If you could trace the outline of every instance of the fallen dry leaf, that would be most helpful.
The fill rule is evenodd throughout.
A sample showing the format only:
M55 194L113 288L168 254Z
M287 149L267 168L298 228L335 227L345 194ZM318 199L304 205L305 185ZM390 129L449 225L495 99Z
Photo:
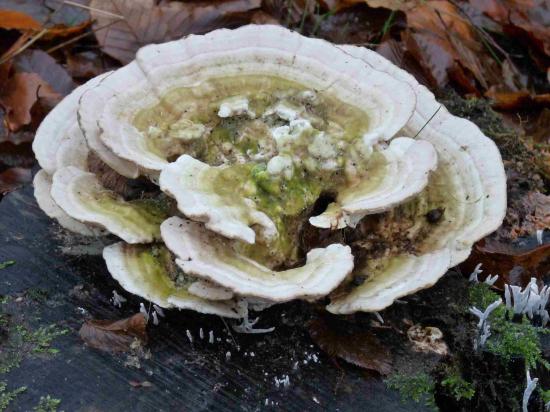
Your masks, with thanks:
M5 195L5 194L15 190L27 183L31 182L32 178L32 174L30 169L28 169L17 167L15 167L0 173L0 194Z
M322 4L333 13L336 13L340 11L354 6L358 4L363 4L368 3L364 0L322 0ZM379 7L377 6L371 6L372 7ZM388 6L383 6L386 7Z
M128 63L134 59L136 51L141 47L148 44L166 42L193 33L205 33L219 27L229 27L248 22L250 18L243 18L243 13L252 11L259 8L261 0L239 0L219 1L208 3L185 3L173 2L157 6L154 0L93 0L89 3L92 10L91 15L95 22L93 26L97 40L105 53L124 63ZM112 16L117 14L123 18Z
M396 11L402 11L406 12L416 7L421 3L426 2L422 0L365 0L367 4L371 7L376 8L381 8L381 7L390 9Z
M117 68L119 67L113 64L114 60L111 63L104 60L113 60L103 55L96 52L89 51L75 54L67 53L66 57L67 65L67 70L72 77L82 79L88 79L110 70Z
M377 47L376 51L380 54L385 57L396 65L411 73L415 77L417 81L426 86L430 86L432 77L431 76L427 77L422 67L416 58L400 43L394 39L383 40Z
M114 321L108 320L94 320L86 321L82 326L79 332L80 336L88 346L105 351L112 352L124 352L130 350L130 345L137 339L145 343L147 340L146 326L147 322L143 314L139 313L128 318Z
M491 90L485 94L488 97L493 100L492 107L495 109L501 111L512 111L531 110L543 108L550 108L550 93L542 94L533 94L525 90L513 92L500 92Z
M550 109L546 108L540 112L535 122L531 122L525 126L526 138L525 137L526 144L533 156L539 171L550 181ZM548 223L545 228L550 228L550 223Z
M59 0L0 0L0 9L2 9L19 12L38 22L42 26L46 26L50 27L54 25L70 27L79 25L86 21L90 20L88 11L86 9L67 4ZM86 4L89 0L71 0L76 3Z
M404 26L405 22L405 18L403 13L396 13L392 14L390 10L382 8L373 9L364 4L357 4L352 8L347 8L336 13L330 13L326 15L312 15L311 18L315 37L320 37L338 44L354 44L358 45L371 44L378 42L384 32L388 38L391 27L398 26Z
M391 372L392 362L390 351L382 345L379 341L372 333L364 332L349 333L347 332L337 331L324 319L318 318L310 323L308 327L311 338L320 348L330 356L334 357L338 357L352 364L364 369L376 371L385 376Z
M461 93L480 96L480 90L486 90L493 85L500 84L503 78L501 65L488 50L488 46L490 37L480 29L475 27L457 3L445 0L434 0L430 1L412 0L405 1L395 0L387 2L375 0L366 0L370 7L381 7L405 13L408 27L400 33L400 41L399 45L423 70L423 76L418 80L434 89L444 87L451 82ZM514 74L516 69L511 66Z
M41 97L49 99L58 99L62 97L57 93L36 73L15 73L10 79L8 83L0 92L0 105L6 113L6 120L8 127L11 131L16 131L21 127L30 123L32 119L31 116L31 110L33 106L37 101Z
M549 23L550 17L550 8L547 0L470 0L471 6L481 11L502 25L504 33L521 41L541 53L550 56L550 27Z
M468 274L472 272L477 264L482 263L483 274L478 277L482 280L489 274L494 275L498 273L499 277L495 285L496 286L503 289L505 283L525 286L529 281L531 277L541 278L550 274L550 242L527 250L516 248L511 242L503 243L496 241L482 240L475 245L470 256L460 267L464 274Z
M26 50L14 57L13 65L17 72L37 73L55 92L64 96L70 93L76 87L76 83L72 79L64 68L57 63L55 59L45 52L41 50Z
M14 10L10 10L0 9L0 28L8 30L14 29L17 30L40 30L42 26L38 21L24 13Z
M31 168L35 162L34 154L30 142L24 142L17 144L15 144L9 141L0 143L0 170L4 170L16 167L27 169Z
M4 112L0 109L0 150L1 148L1 144L5 142L10 142L16 145L23 143L31 142L34 138L34 132L25 130L20 130L16 132L13 132L9 130L4 114Z
M506 218L509 223L511 223L510 236L514 239L519 237L532 235L537 230L542 230L550 228L550 197L539 192L532 191L518 199L514 199L515 205L518 210L514 210L509 213Z

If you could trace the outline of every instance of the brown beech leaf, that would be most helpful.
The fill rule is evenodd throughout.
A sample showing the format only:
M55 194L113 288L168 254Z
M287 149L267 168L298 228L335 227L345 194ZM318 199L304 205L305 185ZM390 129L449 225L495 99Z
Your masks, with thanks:
M18 12L27 16L37 22L41 26L55 26L59 27L63 26L68 27L78 26L84 22L89 20L89 12L85 9L80 7L76 7L59 0L0 0L0 9ZM72 2L86 5L89 0L72 0Z
M90 4L92 17L95 22L93 26L97 40L105 53L117 59L123 63L127 63L134 59L136 51L142 46L152 43L161 43L194 33L204 33L220 27L228 27L248 22L250 17L244 18L243 13L254 11L260 7L261 0L236 0L189 3L172 2L167 4L156 5L155 0L92 0Z
M327 15L313 15L311 19L316 28L315 36L323 38L338 44L365 44L377 42L389 21L392 11L382 8L371 9L365 4L356 4L355 7L342 10L337 13L330 13ZM405 17L403 13L398 13L391 17L392 25L404 25ZM387 30L389 33L389 26Z
M139 313L127 318L115 321L107 320L90 320L85 322L82 326L79 332L80 336L88 346L105 351L112 352L124 352L129 350L133 341L137 339L144 343L147 342L146 326L147 322L143 314Z
M415 77L417 81L426 86L436 86L431 82L432 78L426 75L417 59L416 60L406 48L403 43L393 39L385 39L377 46L376 51L396 65L411 73Z
M542 230L550 228L550 197L539 192L531 191L524 195L516 195L519 197L513 200L514 209L508 212L506 218L507 222L511 223L510 236L514 239L518 237L533 235L538 230Z
M67 65L67 70L73 78L89 79L107 71L115 69L119 67L119 64L115 65L115 61L106 56L95 51L88 51L74 54L72 53L67 53L66 57Z
M37 73L15 73L11 78L7 85L0 92L0 104L6 113L6 117L8 126L11 131L16 131L22 126L31 123L31 110L33 106L40 97L49 98L53 98L60 97Z
M390 9L396 11L402 11L406 12L418 6L423 0L413 0L366 0L366 2L370 7L377 8L382 7Z
M335 13L340 11L354 6L358 4L364 4L370 2L363 0L322 0L322 4L328 9ZM371 7L377 7L376 5Z
M391 372L392 362L390 351L382 345L379 341L372 333L364 332L358 332L352 333L337 331L326 321L322 317L312 321L308 326L310 335L314 342L325 352L332 357L338 357L352 364L364 369L376 371L385 376Z
M0 9L0 28L8 30L14 29L17 30L41 30L41 24L32 17L24 13L14 10L10 10Z
M550 26L548 22L550 19L550 8L547 0L470 0L470 5L484 13L494 20L501 24L504 32L508 35L522 41L540 53L550 56Z
M52 57L42 50L35 49L33 50L26 50L18 55L14 60L13 64L15 69L19 72L37 73L55 92L64 96L70 93L76 87L75 83L64 68Z
M5 194L15 190L32 180L32 174L30 169L28 169L17 167L15 167L0 173L0 194L4 195Z
M442 88L450 82L458 88L464 94L480 95L479 88L486 90L493 85L502 83L502 69L489 53L478 31L465 16L457 3L445 0L433 0L429 1L419 0L393 0L389 1L367 0L367 4L372 7L382 7L406 13L407 29L401 32L402 48L422 67L426 81L419 80L433 88Z
M20 167L26 169L30 169L35 163L35 159L31 144L30 142L24 142L17 144L8 141L0 143L0 170L9 169L15 167Z
M493 100L492 107L497 110L504 111L520 111L526 109L530 110L544 108L550 108L550 93L542 94L532 94L525 90L513 92L500 92L491 90L484 95Z
M62 97L52 89L50 85L43 80L37 73L15 73L7 84L0 92L0 103L6 114L6 122L10 131L16 131L21 127L30 123L32 119L31 116L31 110L33 106L39 98L56 99Z
M550 242L527 250L516 248L511 242L503 243L496 241L482 240L475 245L470 256L460 267L465 274L471 273L477 264L481 263L483 272L480 276L480 280L485 278L488 274L498 274L499 277L495 285L500 288L503 288L505 283L525 286L529 281L531 277L541 278L550 274Z
M550 108L544 108L538 116L537 120L525 126L526 136L526 145L534 156L534 160L540 171L549 181L550 179ZM548 223L545 228L550 228L550 223Z

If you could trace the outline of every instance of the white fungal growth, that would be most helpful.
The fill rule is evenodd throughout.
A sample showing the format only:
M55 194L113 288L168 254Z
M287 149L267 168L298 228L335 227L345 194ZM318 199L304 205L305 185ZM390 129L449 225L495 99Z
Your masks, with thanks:
M229 361L231 358L231 352L229 351L227 351L225 356L227 361Z
M478 345L474 345L477 346L474 348L480 347L484 347L488 339L491 335L489 322L485 322L482 329L479 337L479 341Z
M149 318L149 314L143 303L140 303L140 313L142 313L145 318L146 322L148 322Z
M246 318L243 318L240 324L232 324L233 330L239 333L254 334L270 333L270 332L274 331L275 327L267 328L254 328L255 324L259 321L259 316L253 320L249 320L247 316Z
M493 286L496 281L497 281L499 276L497 275L493 275L489 274L484 281L484 283L490 285L488 286Z
M384 324L384 321L382 317L379 312L374 312L375 317L377 318L380 323Z
M489 305L483 312L475 307L470 308L469 311L480 319L477 325L478 331L478 337L474 341L474 349L476 350L482 347L484 347L490 335L491 335L490 330L489 320L488 319L490 315L496 308L502 304L502 300L499 299Z
M478 327L480 329L482 328L483 324L483 323L487 321L489 316L496 308L502 304L502 300L498 299L487 307L484 312L475 307L471 307L469 310L470 312L479 318Z
M288 179L292 178L293 170L293 166L292 159L288 156L277 155L271 158L267 164L267 170L269 174L274 175L281 175Z
M232 117L233 116L246 115L251 118L255 118L255 113L249 110L249 101L246 97L238 96L234 96L223 101L220 105L218 113L218 116L222 118Z
M285 375L280 378L274 377L275 386L278 388L282 385L283 387L287 387L290 386L290 380L289 375Z
M153 304L153 308L158 315L162 317L166 317L165 316L163 309L159 306L155 304Z
M513 309L514 314L519 315L526 314L530 320L539 315L543 326L545 326L550 318L548 311L546 309L547 304L550 297L550 289L547 285L539 289L536 278L531 278L529 284L522 290L520 286L505 285L505 297L506 307L509 309Z
M249 319L248 304L244 299L240 304L241 310L243 311L244 315L240 323L234 323L231 325L234 331L239 332L237 333L256 334L269 333L273 331L276 327L266 328L254 328L255 324L259 321L259 317L252 320Z
M543 243L543 230L539 229L537 230L536 231L536 235L537 243L540 245L544 244Z
M199 329L199 336L201 340L204 339L204 333L202 327Z
M213 344L214 342L214 334L212 330L210 331L209 332L209 344Z
M157 317L157 313L158 312L154 311L152 312L153 322L153 323L156 327L159 323L158 316Z
M528 404L532 393L536 387L538 382L538 378L535 378L531 379L530 372L528 368L526 371L526 387L523 394L522 404L522 408L523 412L528 412Z
M189 329L187 329L186 332L187 337L190 343L193 343L193 337Z
M121 308L122 304L128 300L124 297L120 295L114 290L112 291L113 295L111 301L115 307Z
M482 273L484 271L481 269L482 263L478 263L474 269L474 271L470 274L469 279L470 282L474 282L477 283L479 282L478 275Z

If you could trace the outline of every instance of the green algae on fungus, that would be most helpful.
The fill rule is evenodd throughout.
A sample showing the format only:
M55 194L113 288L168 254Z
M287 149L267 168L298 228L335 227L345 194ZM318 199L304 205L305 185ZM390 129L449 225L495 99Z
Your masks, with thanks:
M550 363L544 358L541 343L541 335L550 333L547 328L534 326L525 315L521 315L521 319L510 320L513 316L512 312L502 305L491 312L489 316L489 322L491 329L491 335L488 340L485 349L494 354L499 356L502 361L507 363L511 361L515 358L523 358L527 366L532 369L536 368L541 364L545 369L550 370ZM469 288L469 300L471 305L483 310L490 304L502 298L498 294L490 289L490 286L484 283L476 283Z
M10 391L6 390L7 388L7 382L3 381L0 381L0 411L5 411L16 398L20 394L26 391L28 387L23 386Z
M253 296L276 302L284 302L295 298L314 299L324 296L336 287L353 270L353 257L350 247L335 243L323 248L312 249L307 254L305 263L301 266L285 270L276 271L247 257L227 246L223 237L204 230L203 226L199 223L175 217L166 220L161 226L161 234L166 245L177 257L176 262L184 272L196 275L214 282L233 291L242 296Z
M110 272L123 288L164 308L176 307L191 309L199 312L218 315L233 318L240 316L236 303L228 300L210 301L189 293L188 289L197 280L184 274L174 262L174 257L163 244L143 245L131 245L119 242L105 248L103 254Z
M367 131L369 127L369 114L361 109L344 102L333 96L328 92L313 91L296 82L273 76L243 75L207 79L191 87L179 87L164 94L157 106L142 109L135 117L133 123L146 137L147 148L160 157L173 158L185 153L213 165L221 164L227 159L233 160L240 156L249 158L263 151L271 149L270 129L285 124L276 116L277 104L285 104L289 117L293 111L296 116L307 120L319 131L327 131L331 128L338 128L342 141L351 141ZM221 117L218 114L220 106L225 99L236 96L246 98L250 112L254 113L254 117L247 116ZM181 120L186 120L195 125L200 124L204 126L204 133L197 135L196 139L180 139L172 137L176 134L178 126L183 127L190 124ZM231 143L231 147L225 151L221 143ZM235 154L229 151L238 149Z
M79 193L81 201L91 210L95 212L110 216L120 221L120 224L131 230L138 232L143 231L152 234L154 238L159 238L160 233L159 226L169 215L170 208L168 199L161 198L153 199L139 199L127 201L123 199L115 193L110 191L103 191L101 192L95 192Z
M140 199L127 201L120 195L103 187L96 175L70 166L58 170L54 176L51 193L54 200L71 217L78 220L105 228L130 243L141 243L150 242L160 237L159 225L170 213L170 200L162 195L154 199Z

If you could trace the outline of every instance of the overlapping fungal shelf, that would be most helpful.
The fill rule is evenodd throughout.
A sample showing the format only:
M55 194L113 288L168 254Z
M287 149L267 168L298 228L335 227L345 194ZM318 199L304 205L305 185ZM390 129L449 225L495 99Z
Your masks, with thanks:
M448 269L466 259L474 242L497 228L504 218L506 185L502 161L495 145L472 122L450 115L417 80L372 51L354 46L336 46L322 40L307 38L279 26L250 25L141 48L132 64L94 78L73 91L45 118L32 145L41 168L35 178L35 195L40 207L66 229L85 236L111 235L121 240L106 247L103 254L110 274L128 291L166 308L178 308L236 318L245 316L247 303L254 310L294 299L315 300L329 296L328 312L343 314L384 309L396 299L433 285Z

